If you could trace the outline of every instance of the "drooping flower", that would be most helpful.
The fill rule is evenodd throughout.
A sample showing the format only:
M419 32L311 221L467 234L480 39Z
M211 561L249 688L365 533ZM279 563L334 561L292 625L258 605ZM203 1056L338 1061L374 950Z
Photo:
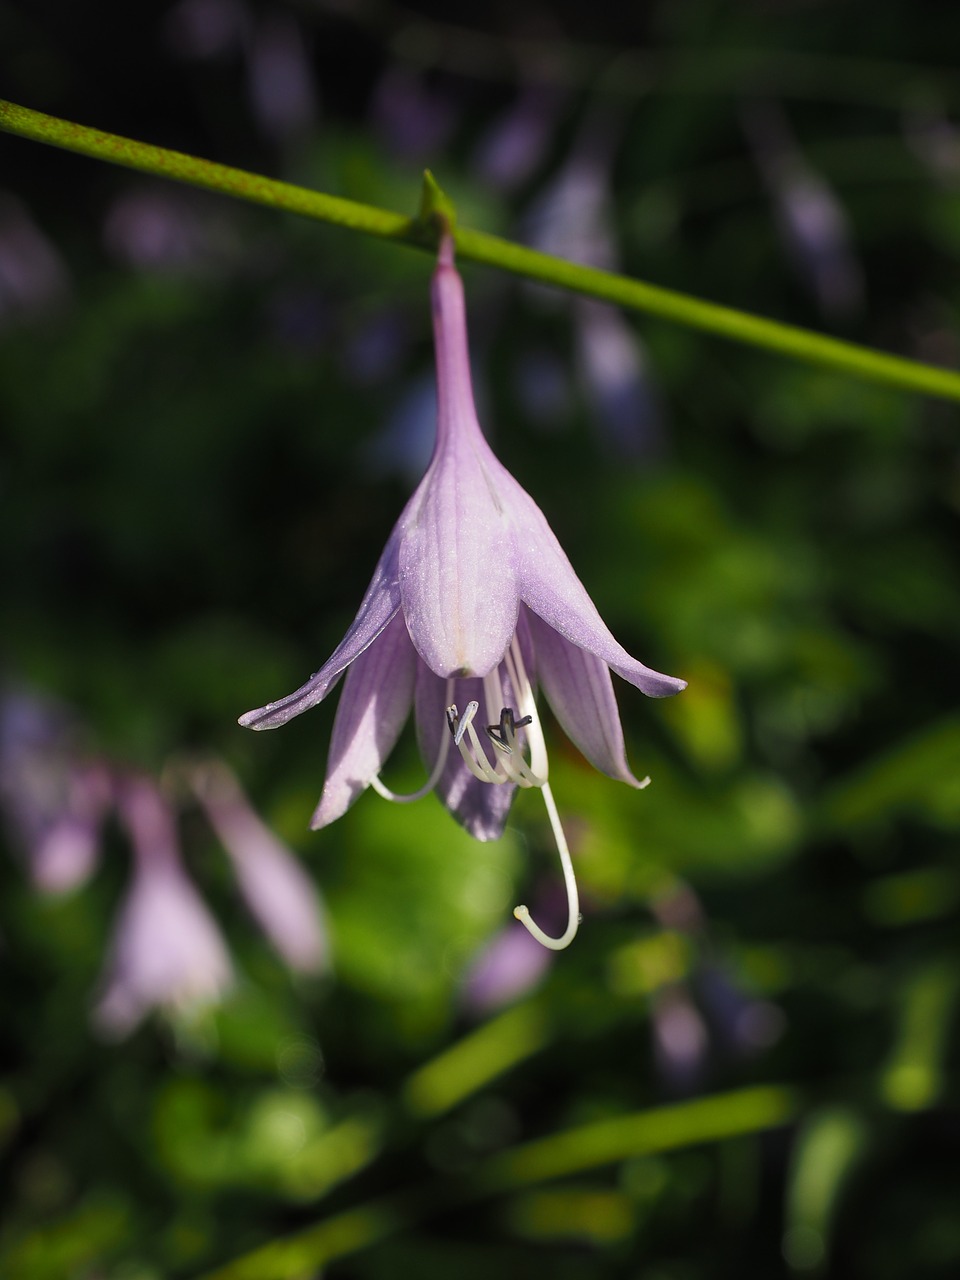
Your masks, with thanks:
M133 880L119 918L93 1019L105 1034L119 1037L128 1034L154 1006L187 1015L217 1001L233 983L233 968L219 929L184 870L179 854L174 814L155 783L146 776L126 779L118 788L117 802L120 817L129 834L136 860Z
M13 842L23 851L33 883L40 891L58 894L70 892L84 883L96 867L101 851L101 830L111 799L111 777L107 763L86 756L81 750L79 726L64 707L35 693L9 691L0 694L0 808L9 825Z
M576 934L579 912L573 869L548 781L547 751L533 694L538 681L562 727L588 760L603 772L636 787L645 786L629 770L610 670L655 698L680 692L686 682L654 671L630 656L608 630L538 507L491 452L477 421L470 378L463 287L454 265L452 237L444 235L432 284L438 391L437 440L430 465L391 534L353 624L328 661L298 691L241 717L240 724L256 729L275 728L321 701L347 671L334 725L324 789L310 826L317 830L340 817L368 785L390 799L414 799L435 788L447 809L480 841L500 836L517 786L541 788L561 857L568 897L569 922L561 938L548 937L520 906L514 913L543 944L559 950ZM378 775L414 707L420 750L431 776L414 796L395 797Z

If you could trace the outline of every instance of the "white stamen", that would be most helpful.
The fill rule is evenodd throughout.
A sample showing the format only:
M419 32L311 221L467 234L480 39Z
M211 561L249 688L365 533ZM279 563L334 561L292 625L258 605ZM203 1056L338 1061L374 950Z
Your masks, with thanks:
M500 784L507 780L506 774L490 764L475 728L471 722L467 727L469 738L469 744L462 742L460 746L461 754L474 774L483 781L494 784Z
M519 642L515 635L505 655L508 672L518 700L519 718L530 717L530 724L527 729L527 737L530 747L530 769L546 783L548 776L548 760L545 741L534 698L531 684L526 671Z
M449 746L449 735L442 732L437 760L426 782L418 789L411 793L395 793L381 781L379 774L374 775L370 783L371 787L383 798L396 803L411 803L424 797L434 789L439 781L447 761ZM446 682L445 701L449 702L453 688L453 678L448 678Z

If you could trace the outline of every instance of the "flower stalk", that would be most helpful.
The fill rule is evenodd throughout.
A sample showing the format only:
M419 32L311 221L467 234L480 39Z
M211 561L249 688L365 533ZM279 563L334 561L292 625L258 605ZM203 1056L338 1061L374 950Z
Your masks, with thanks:
M599 299L738 342L899 389L960 402L960 373L761 317L632 278L566 261L480 231L458 226L455 237L459 258L491 265L523 277ZM432 252L437 248L437 221L410 217L84 126L0 100L0 130L115 164Z

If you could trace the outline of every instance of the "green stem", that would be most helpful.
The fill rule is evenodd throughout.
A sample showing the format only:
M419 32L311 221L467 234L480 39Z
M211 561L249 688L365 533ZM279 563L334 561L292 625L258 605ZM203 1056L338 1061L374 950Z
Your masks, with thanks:
M456 242L459 257L495 266L513 273L734 340L901 389L960 402L960 373L885 353L716 304L624 276L565 261L479 231L457 227ZM0 130L127 167L416 247L435 250L437 233L435 223L314 191L69 122L0 100Z
M442 1183L424 1183L337 1214L300 1231L273 1240L204 1275L199 1280L295 1280L320 1272L331 1263L377 1244L452 1207L459 1208L575 1173L581 1174L640 1156L648 1156L760 1134L792 1122L800 1110L800 1098L791 1086L760 1085L671 1104L581 1126L500 1152L462 1180L448 1178Z

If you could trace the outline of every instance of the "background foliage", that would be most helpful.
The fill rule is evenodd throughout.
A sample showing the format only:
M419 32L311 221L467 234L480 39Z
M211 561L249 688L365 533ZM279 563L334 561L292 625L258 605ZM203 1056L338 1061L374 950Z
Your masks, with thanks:
M293 981L238 905L213 836L185 816L188 869L225 930L242 979L224 1005L198 1021L152 1019L120 1044L97 1037L89 1012L130 863L124 839L110 827L96 875L68 897L39 894L12 846L3 876L2 1272L11 1276L119 1280L196 1276L529 1275L687 1280L739 1276L948 1277L960 1266L956 1025L960 791L956 409L628 317L478 269L465 269L481 413L499 455L542 506L614 632L648 664L689 678L688 692L662 705L619 687L632 763L654 783L640 795L594 774L552 726L553 772L586 903L580 938L541 973L523 952L506 965L517 992L479 981L476 956L514 931L509 908L557 890L541 809L524 795L502 843L474 845L432 799L401 808L367 795L332 830L309 835L334 708L325 705L273 735L244 734L235 716L298 685L339 640L430 444L429 258L0 138L0 463L4 681L61 700L82 721L87 749L156 773L187 748L230 759L263 814L301 856L327 901L334 965L323 978ZM191 0L113 8L0 3L0 73L6 98L90 124L411 213L428 164L472 225L609 262L654 282L945 365L957 364L960 139L954 67L960 15L887 3L729 4L671 0L607 12L572 4L451 22L445 8ZM391 784L421 777L412 739L389 768Z

